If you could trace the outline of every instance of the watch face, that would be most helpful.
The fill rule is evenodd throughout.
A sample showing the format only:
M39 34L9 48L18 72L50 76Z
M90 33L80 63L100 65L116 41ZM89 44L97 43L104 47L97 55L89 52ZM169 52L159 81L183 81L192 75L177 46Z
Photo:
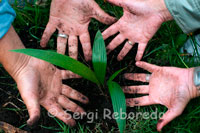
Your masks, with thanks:
M198 87L196 86L200 86L200 67L196 67L194 70L194 78L193 76L195 86Z
M198 91L200 91L200 86L197 86Z
M197 71L197 77L200 78L200 71Z

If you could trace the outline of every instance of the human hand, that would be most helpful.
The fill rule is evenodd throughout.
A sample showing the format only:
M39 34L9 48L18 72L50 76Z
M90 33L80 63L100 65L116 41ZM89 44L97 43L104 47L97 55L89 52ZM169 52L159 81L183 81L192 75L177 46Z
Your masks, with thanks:
M11 73L11 74L17 83L18 88L21 96L28 110L30 118L27 122L30 126L34 123L39 119L40 115L40 105L41 105L46 109L53 115L67 124L67 125L74 126L76 122L71 117L71 115L64 111L63 108L67 110L68 111L80 113L80 115L84 113L84 110L76 104L69 99L71 99L79 101L85 104L88 103L88 98L77 91L66 85L62 84L62 79L76 78L80 76L73 74L73 77L71 73L72 72L57 69L57 68L50 64L41 60L31 57L28 62L27 65L23 66L19 71L14 74Z
M134 106L145 106L155 104L160 104L165 106L169 109L168 110L162 117L158 122L157 126L157 130L160 131L167 124L178 116L181 115L188 102L193 98L194 98L200 95L197 89L194 84L193 77L194 68L186 69L177 68L173 67L161 67L153 65L143 62L137 62L136 64L137 66L146 70L152 73L151 75L149 74L140 74L136 73L132 74L125 74L125 78L131 80L145 82L149 82L149 85L133 86L127 86L123 88L123 89L125 93L134 94L148 94L147 96L143 96L138 98L131 98L126 100L127 102L127 106L133 107Z
M106 39L111 36L119 32L119 33L110 43L107 47L108 51L108 53L115 49L117 47L127 39L128 39L123 48L119 54L117 58L119 61L122 60L131 49L135 43L138 43L138 49L137 53L136 58L137 61L141 60L146 47L149 40L150 40L160 27L161 25L164 21L171 20L172 18L169 12L165 6L164 0L124 0L126 1L120 0L107 0L110 2L116 5L123 7L124 14L119 20L119 21L112 25L107 29L103 32L103 36L105 40Z
M91 60L92 52L91 46L90 37L88 30L88 26L92 17L98 20L103 23L108 24L114 23L116 20L115 18L110 16L103 11L94 0L52 0L49 21L44 32L40 43L42 47L45 47L51 36L55 31L57 28L59 32L59 34L65 34L69 36L69 40L68 38L57 37L57 52L63 54L65 54L67 39L68 41L69 56L75 59L77 59L78 53L78 36L79 36L82 46L84 54L86 61Z
M62 84L62 79L77 78L81 76L76 75L69 71L59 70L52 65L44 61L22 54L12 52L9 50L18 49L23 49L25 48L23 44L12 26L11 27L4 37L0 41L0 62L4 67L7 72L13 77L16 82L21 96L28 110L30 118L27 122L30 126L39 119L40 115L40 104L45 108L52 114L67 124L73 126L76 122L72 119L70 119L70 115L66 113L63 109L64 108L70 111L75 112L83 113L84 111L83 109L69 99L73 99L79 101L83 103L88 103L88 98L79 93L68 86Z

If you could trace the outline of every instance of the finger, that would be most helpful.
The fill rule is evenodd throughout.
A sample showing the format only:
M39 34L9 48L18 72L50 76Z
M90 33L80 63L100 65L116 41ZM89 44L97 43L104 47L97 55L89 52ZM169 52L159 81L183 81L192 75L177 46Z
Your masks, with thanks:
M76 112L82 114L86 112L80 107L76 104L68 99L68 98L63 95L60 95L58 98L58 103L64 108L70 111L75 113Z
M132 45L127 42L126 43L123 48L120 52L117 58L119 62L120 61L123 60L123 59L128 53L132 48L134 46Z
M109 37L117 33L118 32L117 23L116 23L112 25L102 33L104 40L105 40Z
M92 56L92 48L91 47L90 36L88 32L86 33L85 33L81 35L80 36L80 40L82 45L84 56L86 60L87 61L91 60Z
M124 43L122 42L126 39L120 34L114 38L107 47L108 51L108 53L115 49L117 47L122 43Z
M52 35L56 30L56 26L54 25L50 22L49 21L44 32L42 36L42 38L40 42L41 47L46 47L47 43Z
M68 38L60 37L58 35L57 40L57 52L61 54L65 55L67 42ZM64 34L62 33L58 32L60 33L58 34Z
M47 104L42 105L47 109L50 114L56 117L62 121L66 124L70 126L74 126L76 124L75 120L73 120L71 115L64 111L60 105L58 103L54 102L53 103L47 102Z
M138 81L144 82L148 82L147 79L147 74L133 73L135 74L131 73L128 73L124 74L124 77L129 80Z
M77 60L78 56L78 40L77 36L69 36L68 44L69 56L72 57L72 58Z
M70 71L66 70L61 70L62 79L73 79L80 78L82 77Z
M139 61L137 63L136 61L136 66L137 66L146 70L152 73L155 71L157 71L161 68L159 66L153 65L145 62Z
M144 53L145 49L147 45L148 44L139 44L137 53L136 57L136 61L140 61L141 60Z
M144 96L142 97L136 98L132 98L126 99L126 102L127 106L131 107L138 106L146 106L156 104L156 103L149 99L149 96Z
M68 97L69 98L79 101L85 104L87 104L89 101L87 97L75 90L68 86L64 85L63 84L62 90L62 94Z
M168 110L162 117L158 122L157 125L157 130L160 132L165 125L166 125L171 121L177 117L182 114L182 111Z
M123 89L124 93L133 94L148 94L149 93L149 89L148 85L143 85L139 86L129 86L123 87Z
M95 3L95 9L93 15L94 18L103 23L109 25L107 24L111 24L117 21L117 19L109 15L102 10L98 5L98 4Z
M27 79L26 77L25 79L21 79L21 80L18 85L19 91L22 98L28 110L29 116L29 120L28 118L27 124L31 126L32 125L39 120L40 116L40 109L39 98L37 82L36 84L30 84L30 83Z

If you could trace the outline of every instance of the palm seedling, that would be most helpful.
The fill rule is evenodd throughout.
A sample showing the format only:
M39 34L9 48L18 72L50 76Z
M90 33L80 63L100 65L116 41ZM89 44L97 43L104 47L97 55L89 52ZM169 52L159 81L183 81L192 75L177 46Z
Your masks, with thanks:
M11 50L14 52L21 53L38 58L63 68L71 71L92 82L98 85L99 86L104 86L106 85L108 87L112 102L114 113L115 111L115 119L117 123L118 127L121 133L125 129L126 123L126 119L121 115L126 113L126 105L125 96L119 84L113 81L118 74L125 69L122 69L116 72L110 77L108 81L105 81L106 73L107 61L107 57L105 45L102 35L100 31L98 31L95 38L93 48L93 53L92 60L94 71L92 70L82 63L69 57L69 56L62 55L55 52L44 50L29 49L25 49Z

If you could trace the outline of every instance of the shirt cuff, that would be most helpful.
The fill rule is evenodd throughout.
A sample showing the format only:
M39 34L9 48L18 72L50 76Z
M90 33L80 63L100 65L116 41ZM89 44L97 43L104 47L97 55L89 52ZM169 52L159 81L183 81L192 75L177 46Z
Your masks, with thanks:
M188 33L193 32L199 29L200 29L200 0L165 0L165 3L169 11L173 17L176 22L183 31L184 33Z
M8 0L1 0L0 5L0 28L1 26L0 31L0 39L7 33L11 26L13 21L14 21L14 20L16 16L15 12L12 8L7 1Z

